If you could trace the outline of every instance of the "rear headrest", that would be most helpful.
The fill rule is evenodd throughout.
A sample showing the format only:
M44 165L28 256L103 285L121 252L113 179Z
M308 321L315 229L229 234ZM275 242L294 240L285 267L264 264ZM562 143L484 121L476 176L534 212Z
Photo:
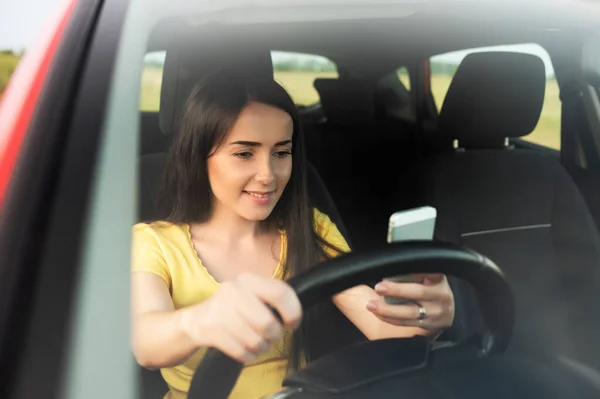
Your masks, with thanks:
M460 64L447 93L439 117L439 133L446 139L458 139L462 147L468 143L474 146L502 145L506 137L521 137L533 132L538 122L544 101L546 82L545 65L539 57L533 55L509 52L470 53Z
M582 72L587 83L595 87L600 87L600 35L596 35L585 41L583 46L582 61Z
M373 85L364 80L351 78L337 79L330 79L320 78L314 80L314 86L319 94L324 113L327 119L328 123L339 125L367 124L374 121L375 111L375 90Z
M254 75L265 78L273 78L273 69L270 51L255 44L251 44L239 38L228 38L221 35L217 37L207 37L203 35L192 47L174 49L167 52L163 75L159 120L161 131L165 134L172 134L176 131L179 115L186 100L193 86L210 72L220 69L227 69L238 73Z

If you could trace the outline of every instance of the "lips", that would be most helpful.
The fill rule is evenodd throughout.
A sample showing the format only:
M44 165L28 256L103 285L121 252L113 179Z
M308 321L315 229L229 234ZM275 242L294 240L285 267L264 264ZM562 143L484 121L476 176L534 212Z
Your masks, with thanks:
M267 198L274 193L272 192L265 192L247 191L243 191L247 194L248 194L253 197L258 198Z
M270 204L274 196L275 191L243 191L246 198L250 200L254 204L263 206Z

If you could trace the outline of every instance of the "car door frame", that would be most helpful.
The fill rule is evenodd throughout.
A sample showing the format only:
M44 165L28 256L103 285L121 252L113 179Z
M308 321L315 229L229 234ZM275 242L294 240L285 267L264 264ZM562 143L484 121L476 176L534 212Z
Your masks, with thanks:
M103 123L116 51L129 0L67 0L57 19L49 41L44 39L35 51L40 53L26 56L16 73L23 77L6 92L2 105L4 113L16 92L27 90L37 96L25 105L33 108L24 125L17 125L3 134L10 140L22 135L22 143L12 148L16 158L14 165L2 171L10 177L0 210L0 293L0 361L3 377L0 381L0 396L14 399L38 397L57 398L65 395L65 373L70 347L70 326L73 320L73 299L77 292L81 256L99 150L102 143ZM32 80L39 85L39 92L30 91ZM32 60L44 56L41 67Z

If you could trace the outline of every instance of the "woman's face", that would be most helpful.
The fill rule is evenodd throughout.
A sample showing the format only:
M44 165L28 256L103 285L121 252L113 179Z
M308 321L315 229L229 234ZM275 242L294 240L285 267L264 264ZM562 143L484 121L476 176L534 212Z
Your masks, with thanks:
M284 111L272 106L259 103L251 103L244 108L224 142L213 155L208 158L208 175L215 202L213 208L216 213L226 209L250 221L261 221L269 216L282 194L290 178L292 167L292 143L293 125L292 118Z

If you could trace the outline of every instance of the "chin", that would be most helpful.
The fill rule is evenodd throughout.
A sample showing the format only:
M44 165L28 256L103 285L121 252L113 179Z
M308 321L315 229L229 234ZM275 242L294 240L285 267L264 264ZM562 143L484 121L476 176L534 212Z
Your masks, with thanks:
M271 214L272 213L272 209L268 209L270 210L257 210L242 212L239 213L243 218L249 221L263 221L267 219Z

